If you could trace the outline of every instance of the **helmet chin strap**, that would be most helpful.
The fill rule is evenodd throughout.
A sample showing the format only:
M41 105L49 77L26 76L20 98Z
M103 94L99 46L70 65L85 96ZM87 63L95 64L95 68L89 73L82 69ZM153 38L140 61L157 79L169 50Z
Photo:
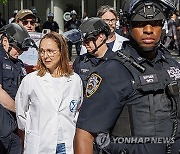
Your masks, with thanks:
M17 59L12 57L10 54L10 52L12 49L12 47L9 47L7 53L7 54L12 61L15 62L17 61Z
M91 51L91 54L94 54L105 42L106 44L106 42L108 38L106 37L107 38L102 41L104 42L100 42L102 43L98 46L96 44L96 40L93 41L93 43L95 47L95 49Z

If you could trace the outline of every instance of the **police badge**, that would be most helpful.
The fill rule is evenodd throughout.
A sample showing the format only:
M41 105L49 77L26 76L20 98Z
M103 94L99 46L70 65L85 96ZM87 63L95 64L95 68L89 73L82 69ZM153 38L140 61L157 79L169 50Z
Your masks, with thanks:
M90 77L87 83L86 90L86 97L90 97L91 96L95 93L99 86L102 80L102 79L98 74L94 73L90 76Z

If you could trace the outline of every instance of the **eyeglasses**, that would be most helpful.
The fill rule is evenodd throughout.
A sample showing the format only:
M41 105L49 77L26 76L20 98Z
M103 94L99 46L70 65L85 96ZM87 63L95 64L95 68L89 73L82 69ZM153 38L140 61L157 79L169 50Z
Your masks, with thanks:
M116 22L116 19L114 18L112 19L102 19L107 23L111 23L109 22L114 23Z
M27 21L29 20L21 20L23 25L28 25L29 22L30 24L30 25L34 26L35 24L35 20Z
M40 50L39 48L39 53L41 57L42 55L42 58L45 54L45 53L50 57L54 57L54 55L60 50L47 49L45 50L41 48Z
M163 27L164 22L162 21L164 20L153 20L151 21L133 21L131 22L131 26L134 27L141 28L147 26L145 25L150 25L154 27L160 26L158 27Z

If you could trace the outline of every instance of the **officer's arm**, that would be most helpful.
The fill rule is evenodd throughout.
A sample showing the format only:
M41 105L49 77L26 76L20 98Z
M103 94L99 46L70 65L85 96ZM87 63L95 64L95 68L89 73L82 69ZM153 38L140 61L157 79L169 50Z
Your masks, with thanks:
M76 131L74 139L74 153L77 154L93 154L93 144L94 138L92 134L84 130L77 128Z
M0 101L3 106L9 110L13 112L15 112L15 102L8 94L2 87L1 83L0 85Z

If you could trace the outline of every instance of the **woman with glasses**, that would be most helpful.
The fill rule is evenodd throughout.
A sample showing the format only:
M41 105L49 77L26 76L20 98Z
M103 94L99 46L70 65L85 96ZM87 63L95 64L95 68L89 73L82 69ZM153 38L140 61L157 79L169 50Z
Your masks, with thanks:
M39 54L37 67L37 71L31 73L26 76L23 80L17 93L16 98L16 106L18 125L20 129L25 131L24 154L43 154L47 153L56 154L73 154L73 140L77 116L81 105L83 94L82 86L82 82L79 76L75 73L74 73L69 65L68 50L67 46L66 41L62 36L55 32L51 32L43 36L42 40L41 38L38 54Z

